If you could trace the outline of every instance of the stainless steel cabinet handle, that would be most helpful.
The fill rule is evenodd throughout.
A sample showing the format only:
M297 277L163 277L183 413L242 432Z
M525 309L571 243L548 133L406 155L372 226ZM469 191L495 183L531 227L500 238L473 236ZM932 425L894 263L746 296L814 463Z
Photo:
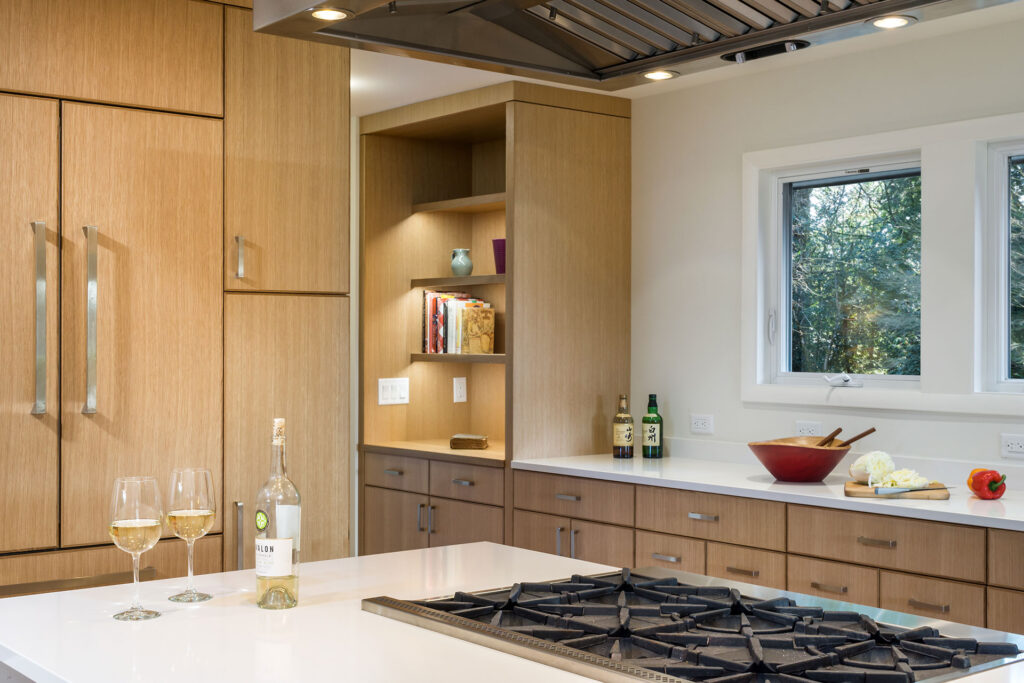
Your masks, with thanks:
M753 577L758 577L760 573L759 570L752 570L728 566L725 568L727 572L737 574Z
M948 613L952 607L948 604L940 605L938 604L923 602L912 598L908 600L908 605L915 608L936 611L943 613Z
M243 279L245 276L244 243L245 243L243 235L235 235L234 239L235 239L237 250L237 261L235 279Z
M673 563L678 563L680 560L680 558L676 556L665 555L656 552L651 554L652 558L656 560Z
M433 527L435 506L431 505L428 508L428 520L427 533L429 534L436 533Z
M848 587L835 585L825 584L816 581L812 581L810 584L812 588L825 592L841 594L844 594L848 592Z
M34 235L35 267L36 275L35 366L35 401L30 414L38 415L46 413L47 333L46 304L46 287L47 283L46 262L45 222L34 220L31 224Z
M893 549L898 545L896 540L875 539L862 536L857 536L857 543L867 546Z
M701 521L718 522L719 520L719 515L713 515L691 512L686 515L690 519Z
M422 514L425 504L421 503L417 505L417 531L420 532L424 531L422 524Z
M570 530L570 558L576 559L576 537L579 532L575 529Z
M582 497L568 494L555 494L555 498L560 500L572 502L580 502Z
M86 360L86 399L81 414L95 414L97 410L97 380L96 375L97 353L97 311L98 293L97 270L97 247L98 231L96 226L84 226L83 230L86 236L87 246L87 280L86 299L87 321Z
M399 476L403 475L403 471L395 469L384 469L383 473L394 476Z
M240 501L235 501L234 503L236 510L236 569L241 571L244 567L244 541L243 537L244 523L244 503Z
M564 527L557 527L555 531L556 555L561 556L561 535L564 530Z
M473 486L474 482L470 480L462 479L453 479L451 483L462 486Z

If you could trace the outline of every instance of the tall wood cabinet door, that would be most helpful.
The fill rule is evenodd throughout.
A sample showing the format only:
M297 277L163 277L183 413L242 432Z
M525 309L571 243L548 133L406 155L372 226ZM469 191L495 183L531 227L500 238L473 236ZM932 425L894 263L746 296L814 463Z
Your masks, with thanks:
M576 559L622 567L632 567L634 562L634 529L573 519L571 525L570 556Z
M425 495L367 486L363 490L364 501L363 510L365 517L363 529L363 553L367 555L428 547L428 535L427 531L429 499Z
M253 32L252 11L225 7L225 289L246 291L349 292L349 49Z
M568 557L570 552L569 539L572 523L571 519L547 514L530 512L516 509L514 513L513 522L513 546Z
M117 104L218 116L222 115L222 9L216 5L189 0L4 0L0 5L0 89Z
M504 530L504 508L447 499L431 498L428 514L431 547L486 541L503 544Z
M62 441L62 545L70 546L110 541L106 531L112 483L120 475L154 475L165 490L174 467L209 467L220 492L221 470L222 362L222 293L220 285L222 193L221 188L221 122L204 118L65 102L62 113ZM82 226L94 226L88 238Z
M0 465L5 473L0 483L0 517L6 521L0 525L0 552L52 547L58 543L58 423L59 419L57 314L59 309L58 255L58 111L56 102L17 96L0 96L0 156L6 167L0 178L0 300L0 363L3 367L0 384Z
M347 556L349 552L350 485L349 432L349 300L345 297L261 294L229 294L225 296L225 507L243 501L243 555L245 568L254 566L254 497L269 475L272 420L277 417L286 418L287 471L302 497L301 559L306 562ZM235 568L237 555L237 530L234 516L225 527L225 568Z

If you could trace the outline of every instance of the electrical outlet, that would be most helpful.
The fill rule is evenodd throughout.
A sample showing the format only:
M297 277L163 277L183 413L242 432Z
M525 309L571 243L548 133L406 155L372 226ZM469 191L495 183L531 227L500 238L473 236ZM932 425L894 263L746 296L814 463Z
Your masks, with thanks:
M1024 459L1024 434L1017 434L1001 433L1001 454L1003 458L1018 459Z
M409 404L409 378L378 378L378 405L386 405Z
M467 379L464 377L453 377L453 403L462 403L467 402Z
M823 427L821 422L811 421L796 421L796 435L803 436L823 436Z
M696 434L714 434L714 415L690 414L690 432Z

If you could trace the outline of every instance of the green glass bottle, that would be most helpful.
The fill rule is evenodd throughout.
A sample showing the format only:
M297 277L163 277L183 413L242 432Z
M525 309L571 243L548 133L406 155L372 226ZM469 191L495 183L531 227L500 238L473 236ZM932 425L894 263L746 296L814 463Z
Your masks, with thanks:
M656 394L650 394L647 413L642 417L642 453L644 458L662 458L663 453L662 438L662 418L658 413Z

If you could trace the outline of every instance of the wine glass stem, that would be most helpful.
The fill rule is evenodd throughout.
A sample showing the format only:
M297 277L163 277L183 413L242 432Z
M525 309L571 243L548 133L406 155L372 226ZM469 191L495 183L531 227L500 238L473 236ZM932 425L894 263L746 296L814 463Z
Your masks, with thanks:
M194 593L195 591L193 580L193 555L194 541L187 541L188 553L188 569L187 592Z
M141 609L140 587L139 575L140 553L132 553L133 563L133 576L134 590L133 601L131 607L132 610L137 610Z

